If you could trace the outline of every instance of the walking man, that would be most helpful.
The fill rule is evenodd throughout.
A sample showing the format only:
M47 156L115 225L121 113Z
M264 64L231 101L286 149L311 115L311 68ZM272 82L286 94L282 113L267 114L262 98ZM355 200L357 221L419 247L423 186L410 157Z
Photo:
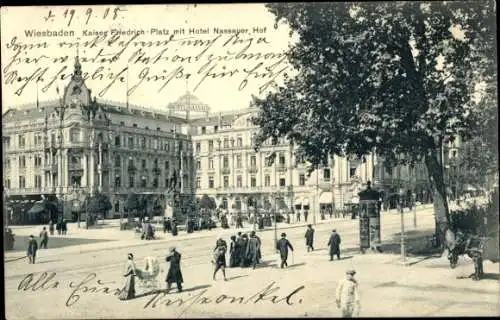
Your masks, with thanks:
M171 263L166 277L167 287L166 289L167 293L170 291L172 283L176 283L178 292L182 292L182 288L183 278L180 266L181 254L176 251L175 247L170 247L170 254L166 257L166 261Z
M41 248L47 249L48 240L49 236L45 226L43 229L40 234L41 241L40 245L40 249Z
M35 264L36 254L36 253L38 249L38 245L36 240L33 235L30 235L29 238L27 253L27 255L29 259L29 264Z
M287 234L283 233L281 234L281 238L277 243L277 248L275 248L279 251L281 259L281 268L288 267L287 261L288 255L288 249L290 249L293 253L293 247L290 242L286 239L286 235Z
M226 257L225 257L227 250L227 245L226 241L221 238L220 236L216 243L216 246L214 250L215 258L214 256L215 269L213 275L213 281L214 279L215 281L218 270L222 270L223 275L224 277L224 281L227 281L225 270L226 266Z
M330 256L330 261L333 261L333 256L336 255L339 261L340 259L340 246L341 240L340 236L336 231L334 228L331 235L329 240L328 245L330 248L330 252L329 250Z
M301 220L301 214L300 210L298 210L296 215L297 221L298 224Z
M313 243L314 241L314 232L315 230L313 229L311 224L308 224L308 228L305 234L307 250L307 252L314 251Z
M49 231L51 236L55 235L54 234L54 224L52 220L50 220L49 225Z
M337 308L341 309L343 319L344 318L348 318L355 317L359 316L360 308L360 304L358 284L354 277L356 271L351 269L347 271L347 278L342 280L338 285L336 291L336 300Z

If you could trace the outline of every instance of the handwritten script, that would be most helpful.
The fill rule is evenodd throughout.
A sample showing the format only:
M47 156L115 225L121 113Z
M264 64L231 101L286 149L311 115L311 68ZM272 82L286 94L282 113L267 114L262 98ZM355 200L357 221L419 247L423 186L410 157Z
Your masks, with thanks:
M19 96L30 86L30 90L39 85L42 91L46 92L57 86L59 81L67 81L72 76L74 57L78 54L82 69L82 78L93 80L92 89L101 97L105 96L113 87L122 86L129 96L142 87L152 88L160 92L176 81L188 82L194 91L209 82L224 80L232 82L237 90L244 90L251 81L258 86L260 93L267 91L275 84L278 77L286 75L287 66L285 50L275 48L266 33L267 28L254 28L229 30L209 27L197 29L183 29L173 30L164 28L134 29L85 30L79 33L65 30L24 30L24 37L14 36L3 43L4 49L2 76L5 86Z
M237 296L229 294L221 294L211 295L207 288L195 294L190 293L172 296L164 291L156 291L142 296L147 300L143 307L145 309L154 309L160 307L171 307L182 308L181 313L185 312L192 307L196 305L219 305L225 304L234 305L261 304L265 303L274 305L281 304L289 306L303 303L300 293L305 287L302 285L288 292L285 292L273 281L263 288L258 290L254 293L246 296ZM97 273L92 273L88 274L81 280L64 283L56 279L56 272L44 272L39 274L31 273L25 276L20 282L18 286L18 291L30 291L34 292L54 290L55 289L69 289L70 293L66 300L65 305L71 307L77 304L84 295L106 295L119 296L123 289L112 287L116 283L112 281L105 282L97 278Z

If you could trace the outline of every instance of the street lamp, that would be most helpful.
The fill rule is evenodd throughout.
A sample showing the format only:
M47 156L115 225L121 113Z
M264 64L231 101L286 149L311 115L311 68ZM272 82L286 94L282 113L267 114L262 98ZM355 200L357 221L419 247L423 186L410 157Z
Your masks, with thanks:
M414 227L416 230L417 226L417 216L416 199L416 193L414 192L412 193L413 209L413 221Z
M279 195L278 191L276 194L275 192L275 201L274 208L275 206L274 215L274 233L275 247L277 244L278 239L277 236L277 216L276 211L277 213L276 207L277 209L277 200Z
M399 193L400 210L401 220L401 259L404 263L406 260L406 256L405 237L404 221L403 202L403 198L405 193L403 188L400 188Z

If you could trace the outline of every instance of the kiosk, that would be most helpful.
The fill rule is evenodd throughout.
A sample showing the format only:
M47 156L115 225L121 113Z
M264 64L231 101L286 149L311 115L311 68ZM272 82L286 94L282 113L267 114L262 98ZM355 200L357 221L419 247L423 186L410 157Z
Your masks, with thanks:
M358 193L359 197L360 236L360 250L364 253L366 249L370 249L376 252L382 252L381 247L380 215L380 204L379 206L380 193L372 189L370 181L368 181L366 189Z

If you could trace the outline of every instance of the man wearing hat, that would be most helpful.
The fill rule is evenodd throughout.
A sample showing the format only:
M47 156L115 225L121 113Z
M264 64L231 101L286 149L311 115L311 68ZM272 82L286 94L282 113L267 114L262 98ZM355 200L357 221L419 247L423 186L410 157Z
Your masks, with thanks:
M170 253L166 258L166 261L171 263L166 277L167 287L167 293L170 291L172 283L176 283L178 292L182 292L182 288L183 278L180 266L181 254L176 251L175 247L172 247L169 249Z
M349 318L359 316L360 309L360 305L358 285L357 281L353 278L356 272L354 269L351 269L346 272L347 276L345 279L341 280L337 287L336 292L336 300L337 308L341 309L342 317Z
M293 248L291 244L286 238L286 234L282 232L281 237L281 239L277 241L276 249L280 252L281 262L281 268L288 267L287 261L288 255L288 247L293 253Z
M335 229L334 229L329 239L328 245L330 248L329 252L330 256L330 261L332 261L335 254L337 257L339 261L340 259L340 246L341 240L340 236L336 231Z

